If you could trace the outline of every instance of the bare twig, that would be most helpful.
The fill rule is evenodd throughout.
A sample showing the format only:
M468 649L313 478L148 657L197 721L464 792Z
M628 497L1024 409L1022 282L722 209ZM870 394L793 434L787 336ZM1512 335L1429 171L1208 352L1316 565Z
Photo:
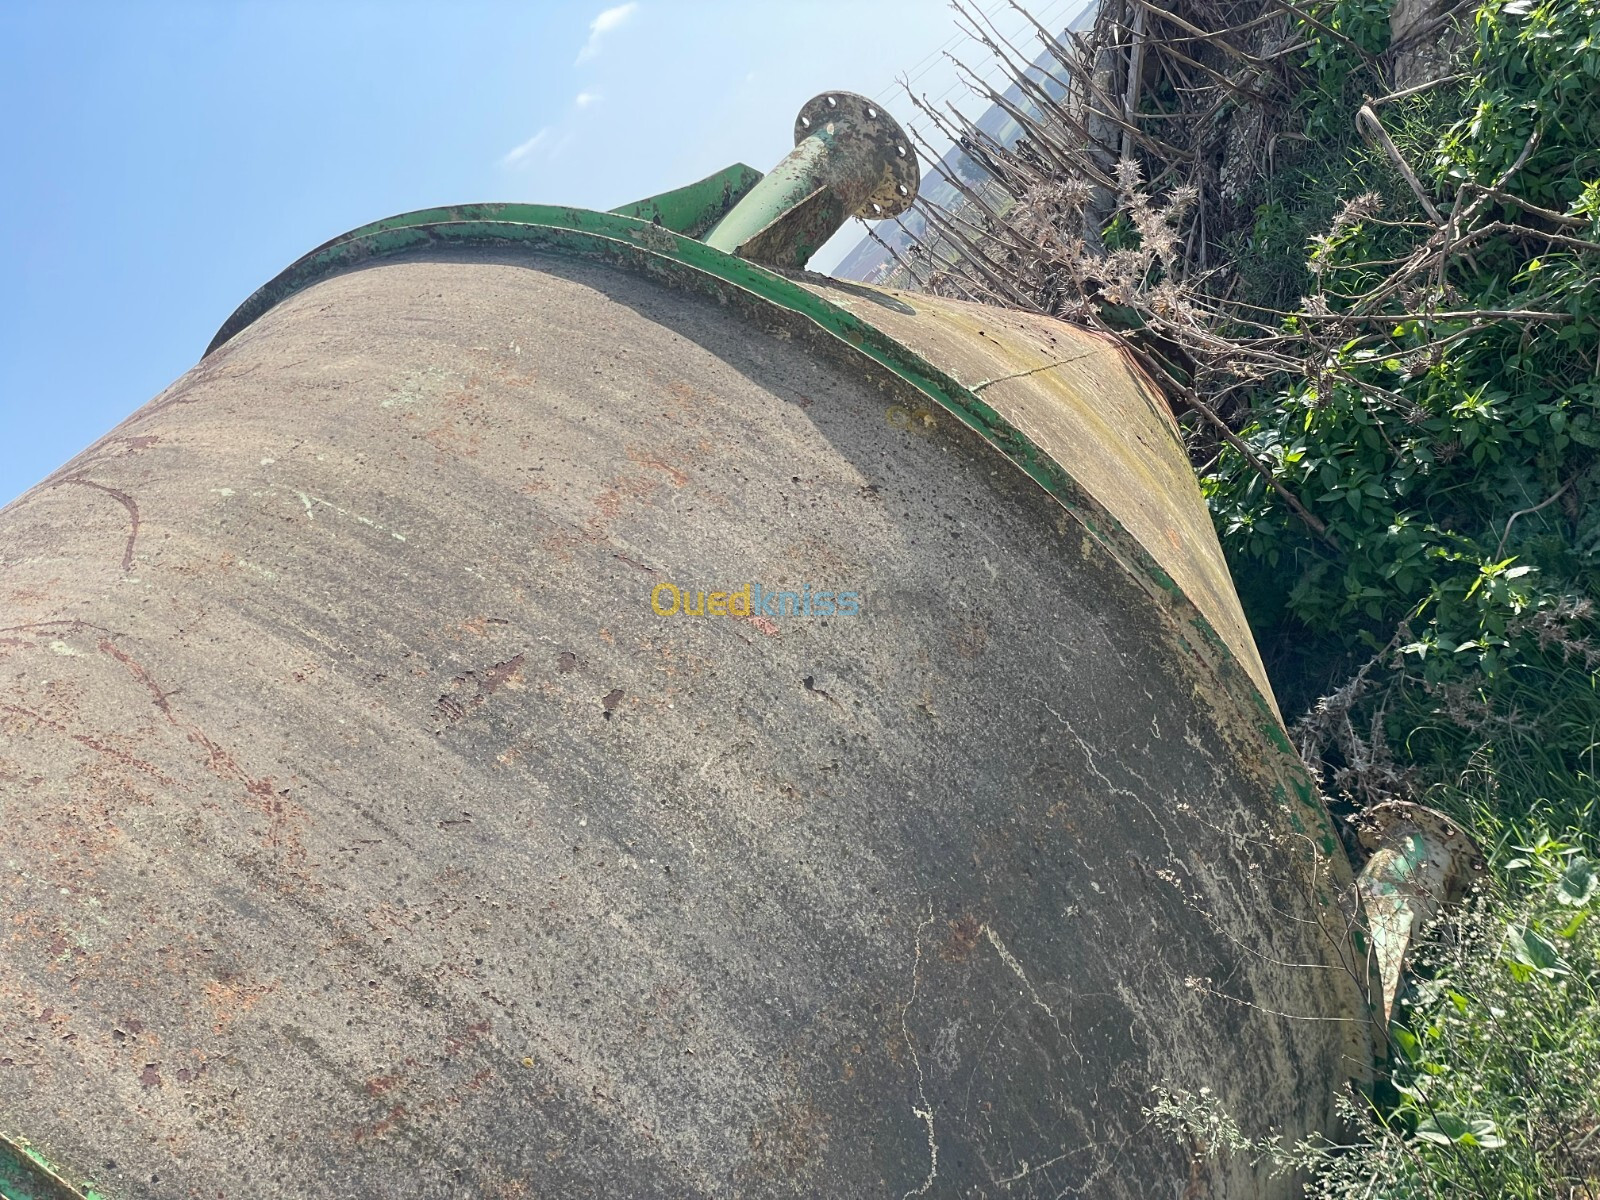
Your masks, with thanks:
M1415 173L1390 138L1370 104L1363 104L1357 113L1357 126L1365 139L1376 142L1400 172L1425 210L1437 225L1444 225L1444 219L1423 188Z
M1495 557L1497 561L1503 552L1513 525L1518 518L1525 515L1531 515L1540 511L1556 501L1570 489L1575 480L1568 480L1560 489L1538 505L1515 512L1508 520L1496 550Z

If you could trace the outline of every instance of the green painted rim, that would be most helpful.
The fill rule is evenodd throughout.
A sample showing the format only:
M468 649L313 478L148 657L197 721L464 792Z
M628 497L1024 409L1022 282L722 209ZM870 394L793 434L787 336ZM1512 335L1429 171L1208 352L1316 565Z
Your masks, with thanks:
M0 1200L105 1200L104 1195L90 1187L80 1190L67 1183L46 1160L25 1143L13 1141L0 1134Z

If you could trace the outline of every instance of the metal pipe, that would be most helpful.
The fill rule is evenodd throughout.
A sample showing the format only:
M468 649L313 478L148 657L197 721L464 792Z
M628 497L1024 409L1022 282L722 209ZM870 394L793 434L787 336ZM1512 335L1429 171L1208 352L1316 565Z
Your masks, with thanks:
M1365 916L1384 1025L1390 1022L1407 952L1419 931L1446 904L1459 900L1484 868L1484 857L1463 829L1441 813L1410 802L1392 801L1367 810L1358 826L1358 838L1371 855L1355 881Z
M795 148L706 235L703 241L716 249L769 265L800 269L851 215L876 220L902 214L916 198L921 172L904 133L893 119L869 99L849 92L830 92L815 97L803 107L795 122Z

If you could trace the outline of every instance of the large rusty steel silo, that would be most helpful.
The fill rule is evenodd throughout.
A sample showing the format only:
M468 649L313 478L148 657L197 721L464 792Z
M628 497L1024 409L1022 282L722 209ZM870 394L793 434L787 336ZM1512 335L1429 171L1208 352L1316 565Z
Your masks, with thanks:
M1288 743L1169 411L1113 343L1057 321L808 275L803 262L846 216L900 211L918 181L897 126L865 100L835 92L806 105L794 154L765 179L746 167L611 213L498 203L411 213L359 229L312 252L250 298L187 375L0 515L0 1195L127 1197L1288 1196L1293 1188L1235 1161L1203 1166L1143 1114L1159 1087L1207 1088L1252 1133L1331 1129L1337 1092L1370 1070L1374 1031L1341 906L1351 878L1322 806Z

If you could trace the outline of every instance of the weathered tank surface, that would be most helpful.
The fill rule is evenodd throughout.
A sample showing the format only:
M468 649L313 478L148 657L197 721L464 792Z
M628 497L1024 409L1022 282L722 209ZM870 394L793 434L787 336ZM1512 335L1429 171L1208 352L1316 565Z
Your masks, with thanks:
M681 198L627 215L509 204L411 214L335 239L253 298L194 369L0 516L0 1134L47 1159L74 1188L109 1197L889 1196L1282 1197L1293 1189L1238 1162L1204 1166L1143 1114L1159 1087L1207 1088L1252 1132L1330 1129L1342 1084L1369 1071L1372 1029L1340 907L1350 874L1278 717L1169 413L1113 344L1065 324L766 268L697 241ZM813 611L684 616L665 583L686 593L810 594ZM716 181L710 207L734 205L754 171Z

